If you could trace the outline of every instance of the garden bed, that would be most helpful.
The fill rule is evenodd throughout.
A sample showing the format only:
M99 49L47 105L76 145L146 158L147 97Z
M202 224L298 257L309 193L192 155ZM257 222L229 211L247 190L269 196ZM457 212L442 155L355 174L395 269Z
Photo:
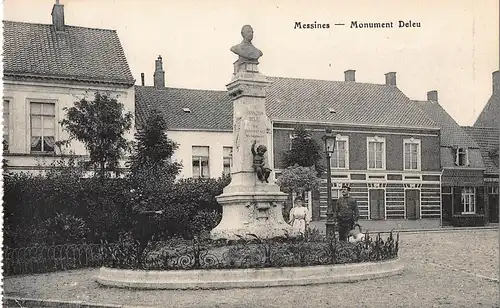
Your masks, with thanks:
M335 237L330 239L316 232L308 232L304 238L289 238L242 240L230 242L196 238L189 240L175 238L160 242L150 242L141 254L138 242L124 239L117 243L45 246L10 249L4 249L4 275L39 273L93 267L103 267L120 269L163 270L234 269L316 266L381 261L395 259L398 255L399 235L389 234L384 240L379 233L373 237L367 234L362 242L355 243L341 242Z
M364 240L358 243L340 242L337 237L327 238L318 234L308 234L304 237L294 239L290 238L260 239L256 237L252 240L243 240L229 242L221 241L211 241L207 239L181 240L175 242L158 242L150 243L142 255L141 265L133 255L134 245L111 246L103 253L107 254L105 267L125 269L166 270L219 269L285 267L328 265L380 261L396 258L398 254L399 234L395 238L391 232L385 240L378 234L372 237L367 233Z
M305 285L350 282L380 278L401 274L404 267L400 260L398 258L385 261L330 265L324 265L297 267L258 268L179 270L131 270L102 267L96 279L99 284L110 287L142 289L218 289L284 286Z

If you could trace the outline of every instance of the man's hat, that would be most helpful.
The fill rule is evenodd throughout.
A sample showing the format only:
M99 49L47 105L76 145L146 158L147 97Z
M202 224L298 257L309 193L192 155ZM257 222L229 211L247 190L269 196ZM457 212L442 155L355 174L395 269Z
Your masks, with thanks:
M345 188L349 191L351 190L349 186L347 184L343 184L342 187L342 189Z

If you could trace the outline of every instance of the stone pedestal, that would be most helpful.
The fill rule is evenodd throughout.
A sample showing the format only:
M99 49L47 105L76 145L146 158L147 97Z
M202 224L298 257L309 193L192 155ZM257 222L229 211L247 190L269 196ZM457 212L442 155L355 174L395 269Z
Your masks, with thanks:
M233 99L233 150L232 181L224 190L222 195L217 196L217 201L223 206L223 216L221 222L211 232L211 239L221 239L236 240L240 238L253 238L250 234L254 234L261 238L269 238L287 235L293 237L297 235L293 233L291 226L284 221L282 214L282 208L287 197L274 182L274 174L269 177L269 183L263 183L258 179L253 167L252 143L256 141L255 149L260 145L265 145L268 149L265 155L265 166L272 169L272 163L269 156L269 149L272 145L271 141L272 127L265 110L265 89L269 83L265 77L258 72L256 63L242 63L236 68L232 81L227 86L230 95Z

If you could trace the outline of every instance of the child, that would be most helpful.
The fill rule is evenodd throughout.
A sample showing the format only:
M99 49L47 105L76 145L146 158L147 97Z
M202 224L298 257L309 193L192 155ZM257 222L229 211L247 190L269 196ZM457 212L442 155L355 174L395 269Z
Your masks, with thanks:
M348 241L351 243L354 243L362 241L365 239L365 235L362 232L361 226L357 223L353 225L353 228L349 233ZM359 231L355 229L358 227Z

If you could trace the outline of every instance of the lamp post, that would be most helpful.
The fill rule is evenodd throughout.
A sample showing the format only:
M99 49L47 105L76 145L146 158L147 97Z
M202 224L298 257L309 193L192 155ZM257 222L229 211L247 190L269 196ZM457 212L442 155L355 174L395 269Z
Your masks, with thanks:
M332 199L331 192L332 188L331 177L331 156L334 152L336 140L336 136L332 134L332 129L326 129L326 134L322 138L323 142L324 140L326 158L327 162L327 214L326 229L326 233L327 237L331 237L335 235L335 211L332 204ZM333 143L330 150L329 144L329 140L333 140Z

